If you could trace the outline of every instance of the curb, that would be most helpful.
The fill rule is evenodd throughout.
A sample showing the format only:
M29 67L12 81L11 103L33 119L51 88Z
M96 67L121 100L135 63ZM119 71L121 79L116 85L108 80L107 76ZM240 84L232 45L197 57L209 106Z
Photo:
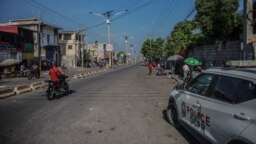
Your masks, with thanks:
M30 86L26 85L21 85L23 86L17 86L14 88L14 92L17 94L19 94L31 91L32 90Z
M13 89L14 88L10 88L6 89L0 90L0 98L3 98L15 95L16 94Z
M33 90L40 88L43 86L42 82L35 82L31 84L30 83L30 88Z

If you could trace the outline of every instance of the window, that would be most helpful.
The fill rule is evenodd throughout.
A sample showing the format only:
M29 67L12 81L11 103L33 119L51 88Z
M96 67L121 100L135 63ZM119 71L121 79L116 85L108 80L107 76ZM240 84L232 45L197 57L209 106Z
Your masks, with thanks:
M235 98L236 88L237 88L240 81L239 79L226 76L219 76L218 80L217 80L215 88L213 92L212 98L219 100L224 102L233 103L235 102Z
M252 82L245 80L241 80L241 81L238 86L236 94L237 94L236 101L238 103L244 102L250 100L255 99L256 97L256 88L255 84L252 83Z
M71 34L64 34L64 40L71 40Z
M72 49L72 45L68 45L68 49L71 50Z
M195 79L187 86L187 90L190 92L204 96L210 97L212 89L212 83L214 79L215 76L211 74L204 74L202 75L201 75Z
M59 39L61 40L62 39L62 35L60 33L59 35Z
M47 44L50 44L50 36L51 35L47 34Z

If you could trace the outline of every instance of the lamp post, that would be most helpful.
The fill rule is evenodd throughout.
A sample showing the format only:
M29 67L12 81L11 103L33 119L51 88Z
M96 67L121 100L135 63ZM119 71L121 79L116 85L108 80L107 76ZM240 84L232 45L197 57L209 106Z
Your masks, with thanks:
M128 39L132 37L129 36L127 35L123 37L125 41L125 53L127 57L128 54ZM126 59L126 64L128 64L128 59Z
M126 12L129 10L122 10L114 14L112 13L115 11L111 10L109 11L108 11L104 13L100 14L92 12L89 12L89 14L92 14L98 16L103 17L106 21L108 32L108 45L109 47L113 46L111 45L111 41L110 26L111 22L110 18L112 17L113 18L118 15L124 12ZM112 53L113 49L111 50L109 50L109 64L111 68L112 66Z

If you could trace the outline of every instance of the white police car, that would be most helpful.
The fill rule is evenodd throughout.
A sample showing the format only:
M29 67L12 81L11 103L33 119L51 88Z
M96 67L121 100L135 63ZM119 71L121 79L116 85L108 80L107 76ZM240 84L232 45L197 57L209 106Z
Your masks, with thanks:
M170 94L169 103L167 109L167 117L170 123L178 129L181 125L195 136L200 139L199 141L203 143L232 144L247 144L256 143L256 68L245 68L223 67L213 68L204 71L198 76L186 85L181 84L176 86L176 87Z

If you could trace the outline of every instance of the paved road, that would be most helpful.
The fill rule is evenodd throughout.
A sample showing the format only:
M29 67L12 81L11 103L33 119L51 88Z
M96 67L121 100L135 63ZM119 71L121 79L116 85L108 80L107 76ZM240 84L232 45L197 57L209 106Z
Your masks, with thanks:
M189 135L183 131L178 131L169 124L167 122L164 117L164 111L167 105L169 92L176 82L168 77L160 77L153 75L147 75L146 67L138 65L134 65L106 73L82 79L74 80L69 82L72 91L68 96L62 97L49 102L44 95L44 90L40 89L32 92L19 95L0 100L0 143L16 144L44 144L48 143L55 144L83 144L170 144L177 144L198 143Z
M34 78L31 80L29 80L25 77L16 77L4 78L0 80L0 90L6 88L10 87L14 87L18 85L30 84L34 82L41 81L45 80L50 79L48 71L41 71L41 73L40 78ZM83 72L95 70L99 69L98 67L94 68L86 68L82 69L81 67L76 67L78 68L69 68L67 72L66 73L69 77L71 79L73 78L75 74L81 73Z

